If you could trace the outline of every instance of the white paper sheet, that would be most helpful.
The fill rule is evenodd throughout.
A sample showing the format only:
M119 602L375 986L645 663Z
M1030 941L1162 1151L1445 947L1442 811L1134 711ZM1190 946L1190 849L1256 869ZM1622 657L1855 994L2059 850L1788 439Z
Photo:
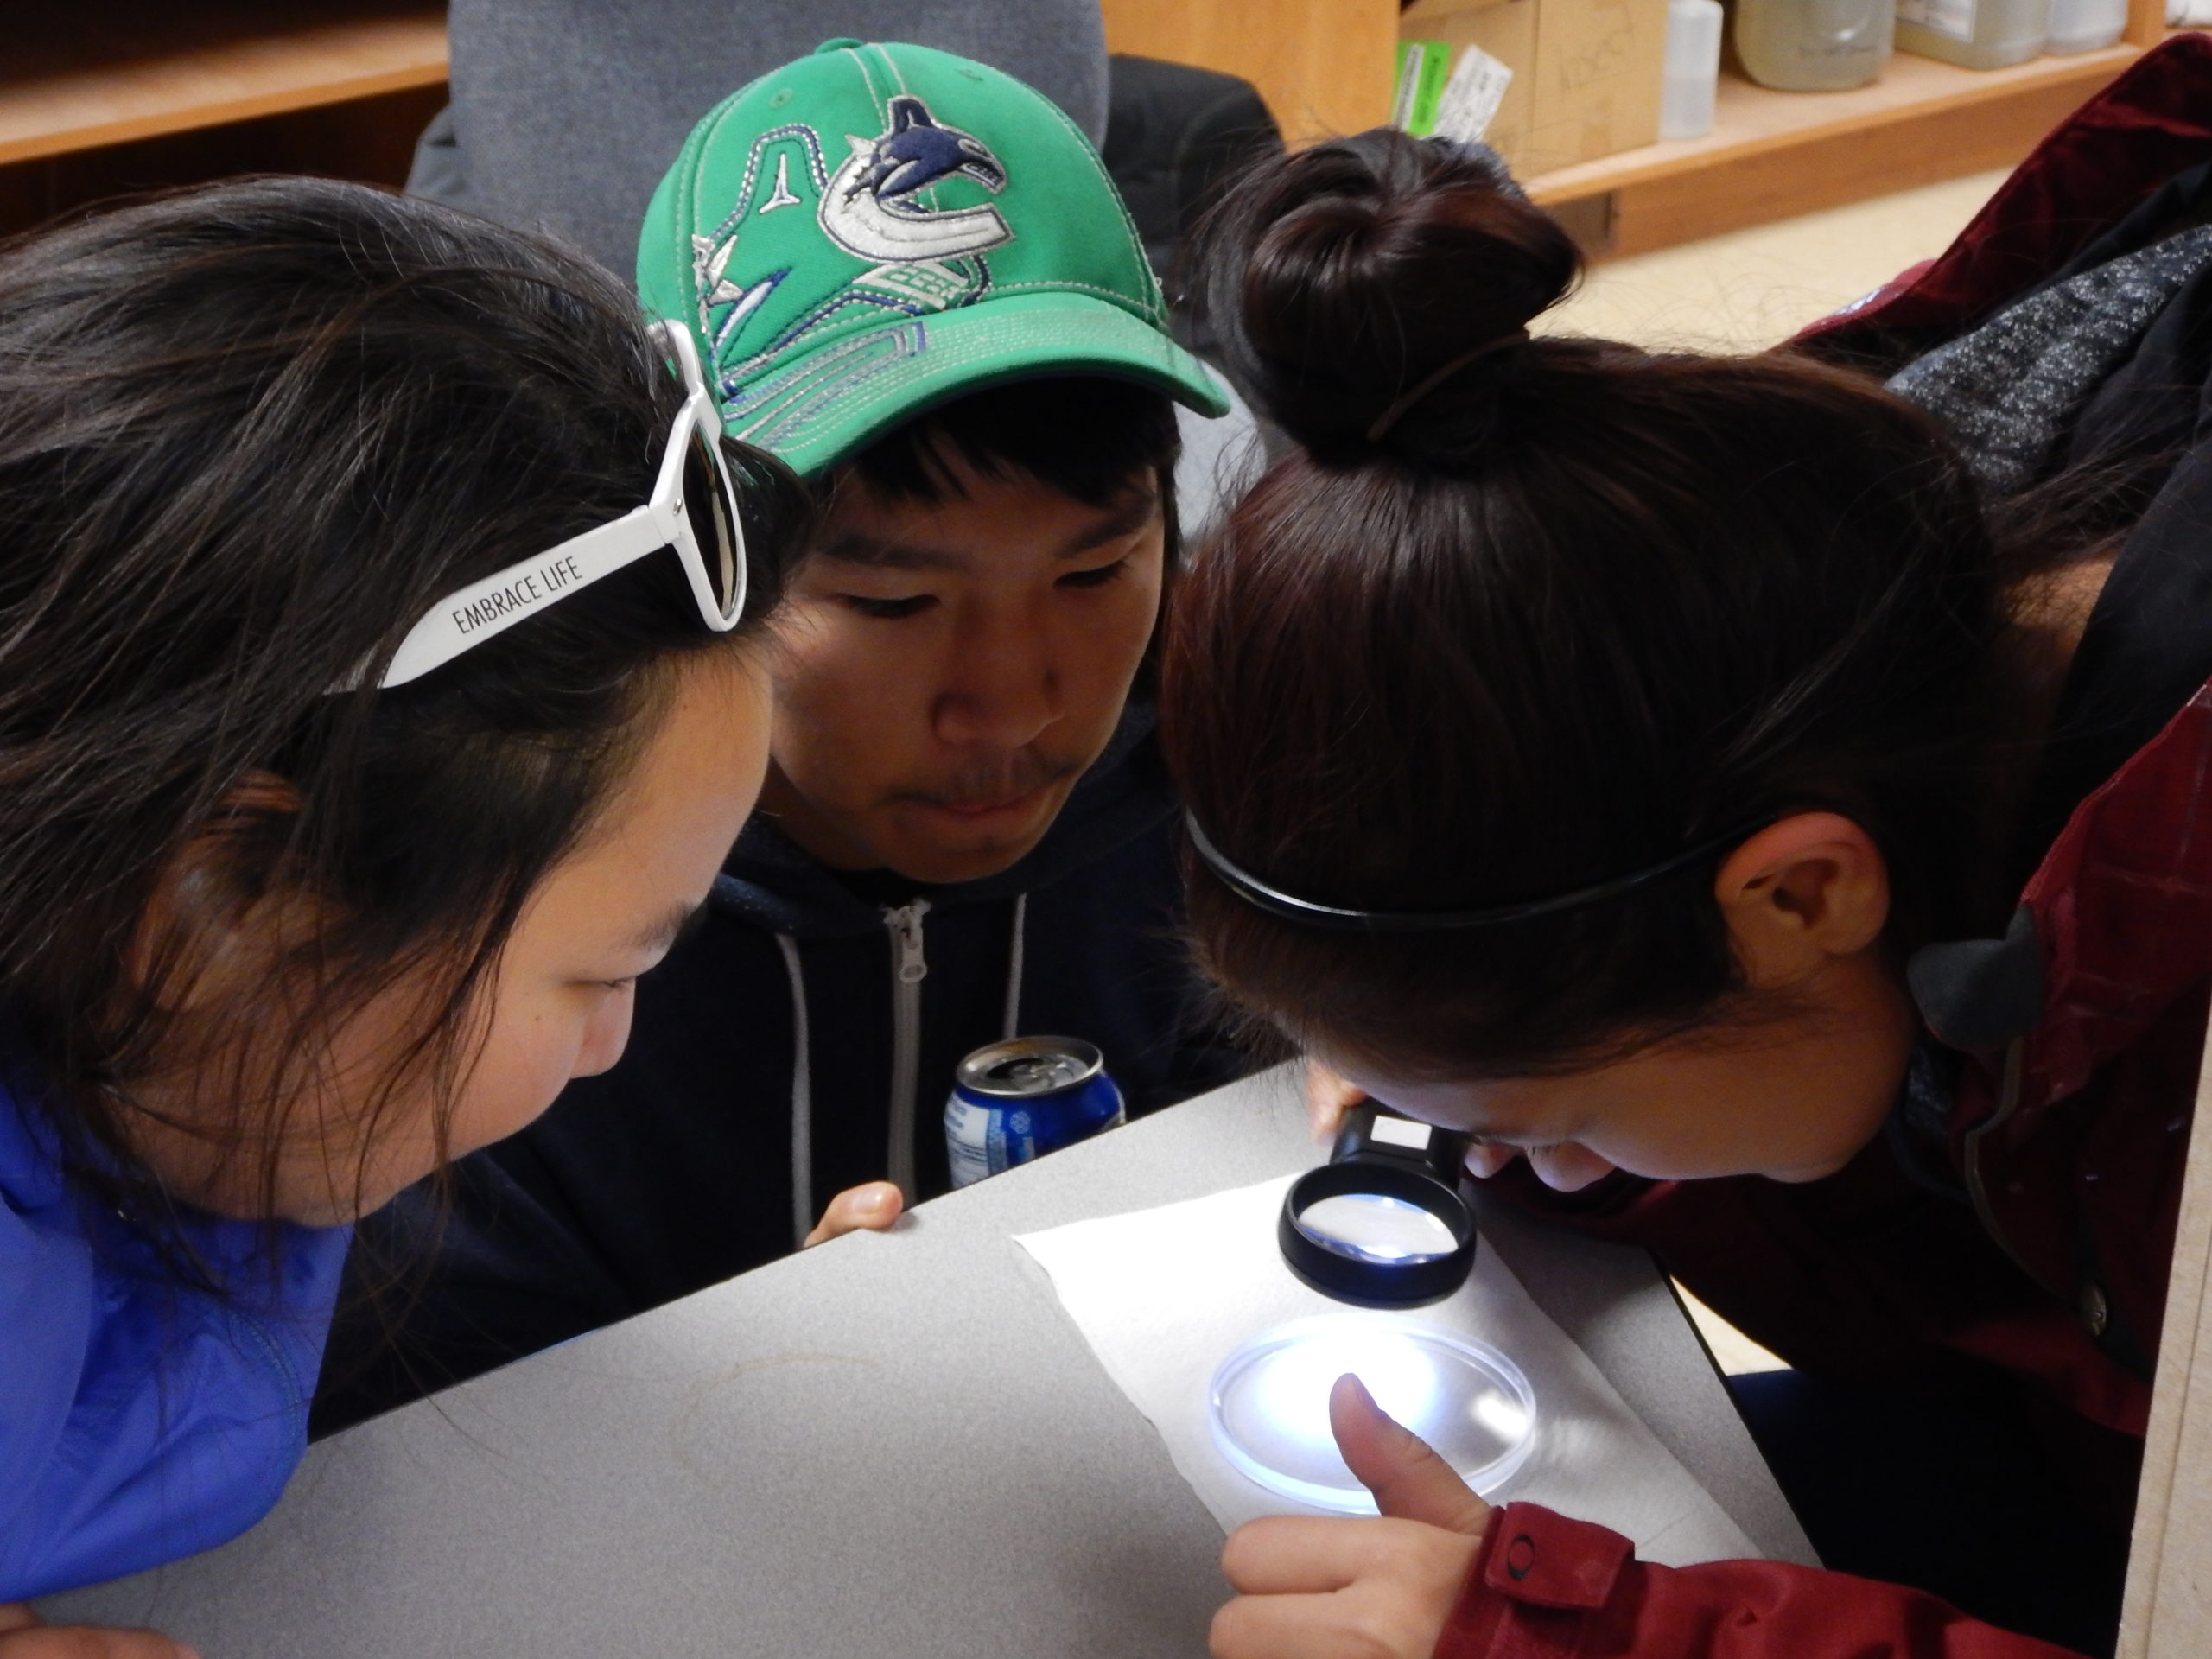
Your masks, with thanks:
M1298 1281L1282 1263L1275 1242L1275 1222L1289 1177L1195 1200L1062 1227L1017 1239L1049 1275L1054 1291L1109 1376L1160 1433L1179 1471L1226 1530L1257 1516L1300 1511L1300 1505L1259 1487L1230 1465L1214 1446L1209 1418L1209 1386L1219 1363L1252 1337L1290 1320L1345 1310ZM1470 1281L1451 1299L1409 1316L1490 1344L1517 1362L1535 1390L1538 1440L1527 1463L1491 1497L1497 1503L1522 1498L1611 1527L1633 1540L1642 1558L1673 1566L1758 1555L1750 1540L1631 1412L1592 1362L1535 1305L1494 1252L1481 1248Z

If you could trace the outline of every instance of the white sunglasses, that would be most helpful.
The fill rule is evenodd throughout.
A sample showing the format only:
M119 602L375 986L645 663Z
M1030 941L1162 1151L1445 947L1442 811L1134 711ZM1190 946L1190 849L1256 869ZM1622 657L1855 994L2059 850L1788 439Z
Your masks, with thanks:
M652 339L672 357L688 395L671 427L650 500L624 516L493 574L442 599L405 636L377 686L385 690L410 683L578 590L665 547L677 552L704 625L718 632L735 627L747 595L746 550L735 489L721 452L721 420L689 331L677 323L652 324ZM353 690L365 676L365 665L333 691Z

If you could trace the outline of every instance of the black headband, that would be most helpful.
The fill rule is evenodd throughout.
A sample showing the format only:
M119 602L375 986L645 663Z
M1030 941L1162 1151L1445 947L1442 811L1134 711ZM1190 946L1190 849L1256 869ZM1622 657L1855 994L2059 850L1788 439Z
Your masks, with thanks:
M1202 861L1243 902L1269 915L1300 925L1328 931L1397 934L1476 929L1536 918L1611 899L1681 869L1770 824L1768 817L1705 840L1662 861L1618 878L1548 898L1478 909L1440 912L1370 911L1318 904L1274 888L1229 861L1211 844L1191 813L1184 818L1193 846Z

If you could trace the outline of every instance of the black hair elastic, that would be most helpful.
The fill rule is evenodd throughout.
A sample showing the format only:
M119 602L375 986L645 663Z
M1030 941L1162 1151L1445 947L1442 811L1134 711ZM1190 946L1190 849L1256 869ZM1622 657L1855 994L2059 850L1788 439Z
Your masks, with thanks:
M1478 361L1528 342L1530 337L1527 328L1518 328L1452 359L1407 390L1385 408L1367 429L1365 438L1370 444L1377 443L1408 411L1450 378Z
M1184 817L1193 847L1205 864L1245 904L1278 918L1323 930L1375 933L1410 933L1475 929L1529 919L1606 901L1681 869L1776 822L1770 817L1705 840L1662 861L1620 877L1548 898L1477 909L1437 912L1375 911L1325 905L1302 899L1269 886L1230 861L1213 846L1191 813Z

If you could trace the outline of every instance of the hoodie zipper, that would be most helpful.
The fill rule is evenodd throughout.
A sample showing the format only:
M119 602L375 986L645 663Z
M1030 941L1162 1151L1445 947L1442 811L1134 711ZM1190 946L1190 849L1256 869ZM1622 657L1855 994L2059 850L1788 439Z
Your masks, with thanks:
M930 908L930 900L917 898L904 906L885 908L883 915L893 944L893 1038L887 1154L888 1179L897 1185L910 1205L917 1194L915 1157L916 1092L918 1077L922 982L928 972L924 947L923 920Z

